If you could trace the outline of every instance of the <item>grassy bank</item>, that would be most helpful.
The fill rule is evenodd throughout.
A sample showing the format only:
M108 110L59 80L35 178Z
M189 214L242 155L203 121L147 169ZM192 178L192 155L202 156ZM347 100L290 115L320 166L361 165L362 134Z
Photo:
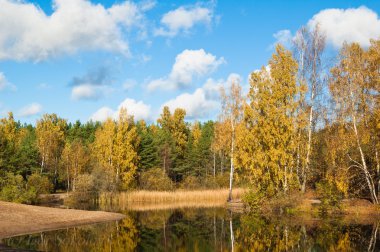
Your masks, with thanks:
M324 204L322 199L315 192L311 190L304 194L300 193L294 193L287 195L278 196L270 199L265 199L261 204L259 208L260 213L267 215L289 214L290 215L315 217L328 216L344 216L349 219L362 218L369 218L376 217L376 219L380 218L380 207L371 203L370 200L353 198L339 200L333 205L328 205Z
M229 191L228 189L217 189L213 190L195 190L189 191L185 190L167 191L146 191L144 190L140 191L122 192L113 195L105 193L101 195L100 200L101 203L106 204L113 203L111 204L118 205L121 209L140 210L167 209L172 208L201 207L220 207L226 205L228 197ZM237 200L241 199L245 189L238 188L233 190L233 199Z

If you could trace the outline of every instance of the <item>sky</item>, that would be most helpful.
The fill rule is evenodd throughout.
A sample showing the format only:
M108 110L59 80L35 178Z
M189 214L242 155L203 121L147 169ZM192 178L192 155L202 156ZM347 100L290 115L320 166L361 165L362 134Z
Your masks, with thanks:
M363 1L277 0L259 1L255 0L237 1L217 0L203 1L160 1L148 0L138 1L104 0L0 0L0 117L5 117L8 111L12 111L16 119L26 123L33 123L45 113L55 113L71 122L94 120L102 121L109 117L116 118L119 110L123 107L138 120L143 119L151 123L157 119L164 106L169 106L172 112L176 108L184 108L187 112L186 120L215 120L219 112L219 91L221 86L227 87L233 81L239 82L247 91L249 74L267 64L277 42L289 46L298 29L303 26L313 27L317 22L326 36L328 51L337 53L343 42L357 42L366 48L371 38L380 38L380 1Z

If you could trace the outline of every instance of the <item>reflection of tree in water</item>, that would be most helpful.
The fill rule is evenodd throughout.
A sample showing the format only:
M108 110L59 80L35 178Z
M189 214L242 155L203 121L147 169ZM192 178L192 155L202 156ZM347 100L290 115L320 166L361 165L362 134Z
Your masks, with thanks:
M100 224L88 226L84 226L49 232L6 239L3 242L10 247L30 249L40 251L65 251L69 252L82 251L134 251L139 241L139 235L133 219L129 216L126 216L123 220L105 224Z
M229 231L228 213L223 209L186 209L184 210L170 210L170 216L165 215L166 221L161 227L152 224L156 220L161 223L164 217L160 218L156 216L164 216L163 210L159 215L151 213L147 214L139 214L139 226L141 237L141 241L138 246L139 251L230 251ZM152 217L151 221L146 219Z
M17 248L33 249L39 251L176 251L231 251L232 245L236 251L380 251L379 232L379 222L372 225L346 224L343 220L335 219L331 220L305 221L295 218L286 218L276 217L268 218L237 213L232 213L224 209L185 209L181 210L169 210L142 212L126 212L126 218L118 222L86 226L7 239L2 241L5 245Z
M379 247L376 247L376 242L379 238L377 233L379 222L372 225L349 225L336 221L321 221L317 223L311 223L307 224L303 223L297 224L292 223L285 219L278 219L274 218L270 220L262 217L255 216L243 215L241 219L240 227L235 231L235 251L245 250L260 251L361 251L365 250L372 251L379 251Z

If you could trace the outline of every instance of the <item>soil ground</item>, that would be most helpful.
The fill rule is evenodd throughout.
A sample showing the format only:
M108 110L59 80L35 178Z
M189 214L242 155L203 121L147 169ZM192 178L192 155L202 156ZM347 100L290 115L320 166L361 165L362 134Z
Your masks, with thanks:
M60 209L47 207L33 206L0 201L0 240L4 238L26 234L35 233L43 231L54 230L81 225L118 220L124 218L124 215L116 213L97 211L88 211L68 209Z

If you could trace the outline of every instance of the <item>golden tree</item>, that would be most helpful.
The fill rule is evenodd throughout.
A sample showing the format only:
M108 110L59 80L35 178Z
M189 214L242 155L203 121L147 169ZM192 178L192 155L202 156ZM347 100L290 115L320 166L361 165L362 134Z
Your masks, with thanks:
M284 49L281 45L277 45L275 53L269 63L269 70L263 67L260 71L252 73L250 83L250 89L249 94L250 104L245 108L244 123L247 129L239 146L240 161L242 166L250 170L262 187L268 190L268 194L274 194L282 190L286 193L289 188L289 184L294 178L293 174L295 137L296 132L295 127L295 113L298 103L295 99L299 92L296 81L297 65L290 52Z
M128 116L126 108L121 108L119 113L119 117L116 126L116 133L114 137L113 160L113 164L115 165L117 178L121 178L123 188L127 188L132 181L136 172L139 159L137 151L139 143L139 137L137 132L137 128L133 120L133 116Z
M220 120L221 124L227 126L225 129L226 131L224 135L220 135L217 137L228 138L224 140L219 139L220 143L230 143L230 152L229 150L230 158L230 168L229 191L229 196L228 201L232 201L232 192L234 173L235 168L234 164L234 160L236 135L236 129L242 118L243 112L243 104L242 89L239 83L233 81L231 85L228 90L221 88L222 108L222 112L220 116Z
M80 139L75 139L72 143L66 142L65 146L62 152L62 159L63 165L66 170L67 188L68 192L71 188L75 192L76 182L78 177L85 169L88 164L89 160L89 155L88 151Z
M371 198L374 203L378 204L379 200L376 192L376 188L367 158L371 154L365 151L364 146L370 143L372 137L368 122L371 114L373 114L374 102L373 98L374 94L372 87L374 83L373 78L368 78L374 74L371 70L371 61L366 51L362 49L358 43L344 44L340 54L340 60L336 67L331 69L330 90L336 106L336 111L341 122L351 128L354 135L354 140L359 157L359 161L355 160L356 157L348 156L352 164L350 167L359 169L363 177ZM376 42L370 49L376 51ZM372 64L376 65L376 62Z
M54 173L54 183L55 187L57 186L58 172L59 164L62 151L64 147L65 132L66 124L67 126L66 120L60 118L55 114L44 114L42 118L37 121L36 128L37 144L41 158L41 173L47 170Z

